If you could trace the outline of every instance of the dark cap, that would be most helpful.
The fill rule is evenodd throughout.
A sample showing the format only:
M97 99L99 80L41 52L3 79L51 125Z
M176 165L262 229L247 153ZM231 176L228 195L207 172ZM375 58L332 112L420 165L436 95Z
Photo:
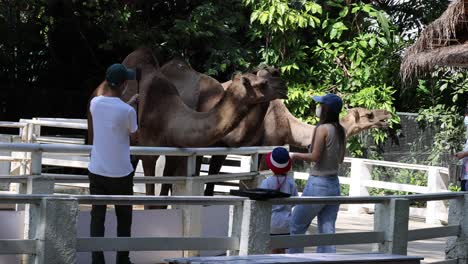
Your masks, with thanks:
M122 84L124 81L129 80L135 80L136 78L136 71L131 69L127 69L124 65L116 63L108 67L105 78L111 88L116 87Z
M317 102L328 106L328 107L336 112L340 112L343 105L342 99L338 96L334 94L329 93L323 96L313 96L312 99Z

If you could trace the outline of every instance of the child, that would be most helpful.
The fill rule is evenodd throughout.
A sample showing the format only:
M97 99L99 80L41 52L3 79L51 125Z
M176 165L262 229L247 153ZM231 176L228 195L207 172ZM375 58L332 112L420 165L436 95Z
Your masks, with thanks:
M292 163L287 150L282 147L277 147L272 152L267 154L266 158L266 162L269 168L275 175L269 177L262 181L260 188L276 190L285 193L291 194L291 196L298 196L297 187L293 178L287 176L288 171L291 169ZM293 205L272 205L271 230L271 235L289 235L289 230L292 206ZM280 254L285 253L285 249L272 249L272 254Z

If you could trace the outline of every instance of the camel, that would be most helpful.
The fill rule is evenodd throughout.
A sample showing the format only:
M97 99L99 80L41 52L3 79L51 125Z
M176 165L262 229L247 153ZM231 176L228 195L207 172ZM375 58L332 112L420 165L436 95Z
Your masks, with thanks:
M302 122L291 114L282 101L278 100L274 100L269 103L268 109L262 124L256 125L256 129L250 131L257 131L253 134L245 134L243 138L241 137L237 140L231 135L237 133L236 129L222 139L223 143L228 143L228 147L247 146L276 146L289 145L302 148L306 148L311 143L313 135L315 131L315 126ZM346 115L340 121L341 125L345 128L347 138L373 128L384 128L388 126L387 121L391 118L391 114L385 110L370 110L363 108L353 108L348 110ZM218 174L226 157L227 156L212 156L210 163L208 174ZM205 196L212 196L214 191L214 183L207 183L205 191ZM267 168L263 158L260 158L259 170L263 170ZM260 105L255 108L263 107ZM249 114L253 111L252 109Z
M161 73L157 66L157 62L148 49L138 49L127 56L123 63L126 67L137 67L141 69L142 75L139 85L138 120L139 126L137 137L131 140L132 145L178 147L200 147L212 145L233 129L254 105L262 103L279 98L285 98L287 86L280 79L260 80L252 74L237 74L232 78L232 83L221 98L212 109L207 112L196 112L185 104L173 83ZM135 94L136 90L129 81L121 99L126 101ZM88 144L92 144L92 119L88 108ZM105 87L102 83L93 93L92 98L103 93Z
M185 103L195 109L201 112L208 112L216 103L211 104L212 100L208 98L214 98L218 99L222 97L225 91L222 85L215 79L207 75L199 73L194 70L184 61L177 59L173 59L160 68L160 72L175 85ZM265 87L270 87L279 92L279 97L286 98L285 82L278 75L256 75L251 73L247 73L243 75L247 77L254 83L262 83ZM186 176L186 157L170 156L166 158L166 164L163 175L168 176ZM145 175L155 175L155 165L158 157L147 157L142 158L143 167ZM163 184L161 190L161 195L168 195L171 184ZM150 186L147 185L146 192L147 195L154 195L154 185ZM210 104L204 106L201 110L197 108L201 102ZM245 123L245 120L250 120L250 110L245 119L241 122ZM266 101L257 105L268 106ZM201 158L199 158L198 164L201 164ZM236 128L238 130L239 124Z
M299 147L305 147L310 143L315 127L301 122L290 113L281 100L272 100L255 106L234 129L213 146L239 147L244 146L274 146L287 144ZM181 94L189 94L188 101L197 111L204 112L209 111L221 98L226 88L230 85L231 81L221 84L211 77L198 73L182 62L171 62L161 67L161 72L171 80L175 78L172 82L178 84L177 88ZM386 122L391 116L386 110L369 110L362 108L352 108L341 121L349 137L371 128L379 128L386 127ZM185 176L185 159L178 157L167 157L163 176ZM209 174L218 174L226 156L212 156ZM257 78L279 78L280 72L273 68L264 68L256 72ZM154 175L154 167L157 159L152 158L144 162L145 175ZM184 78L172 72L180 73L176 71L177 65L185 67ZM161 195L168 195L170 184L164 184L161 189ZM204 195L212 195L214 184L208 184ZM155 194L147 191L148 196Z

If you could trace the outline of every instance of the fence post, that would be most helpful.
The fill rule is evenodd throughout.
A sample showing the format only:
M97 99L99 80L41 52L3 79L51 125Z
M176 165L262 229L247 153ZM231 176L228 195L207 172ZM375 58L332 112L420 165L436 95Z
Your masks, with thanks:
M373 165L365 164L363 159L353 158L351 162L350 185L349 196L368 196L369 194L367 189L364 185L364 181L372 179L371 176ZM364 207L372 207L372 204L350 204L347 211L354 215L358 215L364 211Z
M441 175L439 168L430 166L428 172L428 185L429 193L443 192L448 190L448 174L445 178ZM433 224L440 224L440 220L442 220L447 213L447 209L445 205L444 201L428 201L426 211L426 223Z
M386 233L385 234L384 239L385 239L384 243L378 244L378 251L383 253L405 255L407 255L409 210L409 200L405 199L392 199L388 202L376 205L374 220L374 230Z
M468 193L458 198L450 200L449 212L448 223L450 225L460 225L460 234L456 237L448 237L445 251L446 255L446 259L454 259L459 261L455 263L464 264L468 264Z
M241 180L239 183L239 189L246 189L257 188L258 186L258 177L253 178L255 179L249 180ZM258 172L258 168L259 154L257 153L251 155L250 168L250 172Z
M229 225L228 236L231 237L236 238L240 240L242 224L243 212L243 204L239 204L237 205L231 205L229 211ZM239 255L239 250L228 250L227 254L228 256L232 256Z
M29 264L53 264L76 263L76 247L77 225L77 218L79 210L79 206L77 200L72 198L65 198L49 197L41 200L40 204L33 207L37 218L36 226L33 233L30 234L29 239L37 239L37 245L36 254L29 258Z
M268 254L271 252L270 245L270 232L271 210L271 204L265 201L245 200L243 208L243 214L241 232L239 255Z
M31 154L31 164L30 171L31 171L26 184L22 183L20 186L20 193L27 194L53 194L54 183L42 180L40 178L42 171L42 151L33 151ZM35 234L39 219L38 218L36 205L28 204L24 206L25 213L24 226L24 237L30 237ZM18 205L16 210L21 210L23 209L22 205Z
M174 195L181 196L202 196L204 184L199 177L196 176L196 155L191 156L187 157L187 178L184 184L173 184ZM183 221L183 228L182 232L184 237L200 237L202 228L202 213L203 207L198 205L184 205L177 208L181 209ZM196 256L200 253L197 251L184 251L183 253L184 257L189 257Z

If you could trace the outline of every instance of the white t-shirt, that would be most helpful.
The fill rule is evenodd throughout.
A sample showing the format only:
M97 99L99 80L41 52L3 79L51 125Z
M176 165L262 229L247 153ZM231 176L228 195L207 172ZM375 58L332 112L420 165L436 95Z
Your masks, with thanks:
M136 132L137 128L138 130L136 113L134 109L117 97L98 96L92 99L90 105L90 111L92 116L93 126L93 144L89 166L88 168L91 173L103 176L114 177L123 177L129 175L133 170L130 160L130 134Z
M292 205L272 205L271 230L271 234L286 234L290 232L289 230L291 218ZM291 194L291 196L298 196L297 187L292 177L282 176L270 176L262 181L260 188L278 190L278 186L280 185L279 191L286 193Z

